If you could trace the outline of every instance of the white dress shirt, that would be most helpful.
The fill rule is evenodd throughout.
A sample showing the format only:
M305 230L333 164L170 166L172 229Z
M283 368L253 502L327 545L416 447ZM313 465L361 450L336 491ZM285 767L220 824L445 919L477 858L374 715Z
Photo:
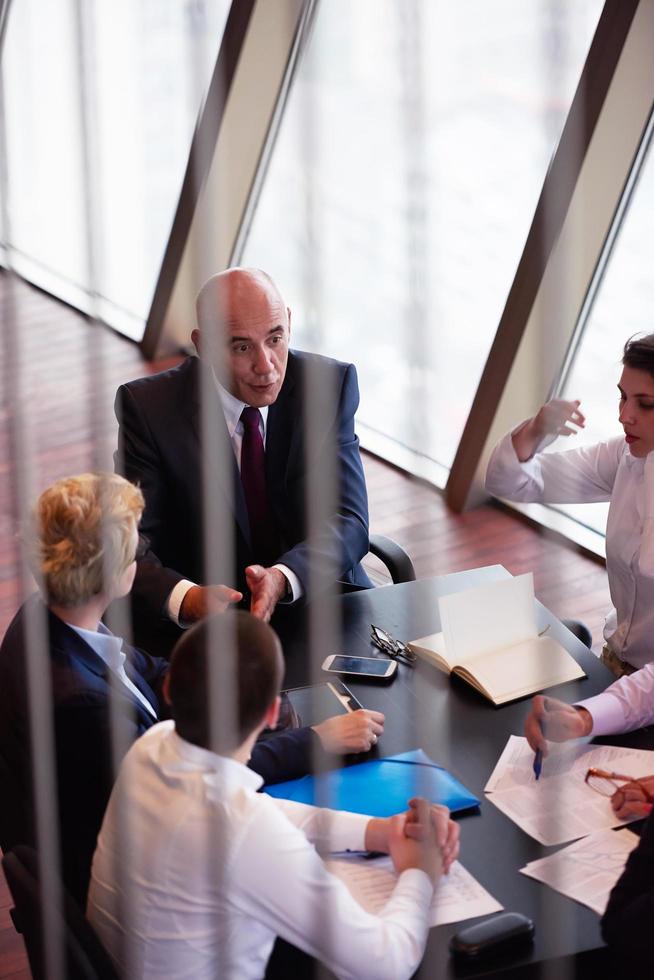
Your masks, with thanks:
M316 849L336 851L363 849L367 817L273 799L257 792L262 779L242 764L193 745L178 737L170 720L154 726L133 745L124 760L107 810L94 857L87 915L125 977L168 980L249 980L262 977L277 934L324 962L338 977L362 980L400 980L411 976L424 953L433 886L427 874L415 868L402 873L386 906L378 916L362 910L341 881L328 872ZM127 840L118 835L122 817L129 821Z
M241 416L244 408L248 406L234 396L216 380L216 387L220 398L231 443L234 451L239 473L241 469L241 454L244 428ZM178 625L183 625L179 619L180 611L183 600L188 590L196 584L188 580L180 580L172 590L168 598L168 616ZM278 568L285 576L290 586L292 603L296 601L304 594L303 586L296 574L284 564L274 564L273 568ZM265 447L266 442L268 406L264 406L259 409L260 415L260 430Z
M489 462L486 477L486 488L490 493L516 501L559 504L610 501L606 533L606 565L613 608L607 617L604 629L604 640L616 655L637 668L654 660L654 453L643 459L633 456L623 438L562 452L550 453L539 452L525 462L518 461L509 432L495 448Z
M97 631L92 631L66 623L72 629L87 643L102 660L119 678L122 682L153 717L158 718L155 709L145 696L131 680L128 676L124 667L126 656L122 649L123 639L112 634L100 621Z

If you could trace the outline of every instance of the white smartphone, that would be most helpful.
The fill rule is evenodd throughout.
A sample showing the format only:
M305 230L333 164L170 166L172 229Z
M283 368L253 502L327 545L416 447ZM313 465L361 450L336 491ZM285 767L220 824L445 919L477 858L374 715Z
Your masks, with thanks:
M330 655L324 661L321 667L324 671L358 676L389 679L394 675L397 669L397 663L392 660L340 655Z

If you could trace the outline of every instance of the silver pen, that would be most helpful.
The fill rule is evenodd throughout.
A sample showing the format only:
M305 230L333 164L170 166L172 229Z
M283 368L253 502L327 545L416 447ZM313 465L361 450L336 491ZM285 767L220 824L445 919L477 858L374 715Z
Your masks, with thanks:
M352 712L362 708L361 704L346 685L340 679L333 679L326 684L335 696L348 712Z

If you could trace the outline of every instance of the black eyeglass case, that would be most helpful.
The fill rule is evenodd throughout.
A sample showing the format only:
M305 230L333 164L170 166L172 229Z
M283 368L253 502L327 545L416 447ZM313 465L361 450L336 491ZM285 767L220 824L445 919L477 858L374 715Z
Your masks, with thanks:
M533 942L535 929L532 921L521 913L506 912L494 916L479 923L462 929L453 936L450 942L450 950L457 957L470 961L476 961L488 956L504 953L514 948Z

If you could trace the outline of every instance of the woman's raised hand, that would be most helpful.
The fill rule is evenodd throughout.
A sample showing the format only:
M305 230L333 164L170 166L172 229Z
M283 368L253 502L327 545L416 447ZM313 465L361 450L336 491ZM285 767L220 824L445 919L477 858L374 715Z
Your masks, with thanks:
M537 414L523 425L512 437L513 446L520 461L526 461L534 454L542 440L549 436L568 436L572 435L585 426L585 417L579 409L580 402L576 400L553 399L541 407Z

